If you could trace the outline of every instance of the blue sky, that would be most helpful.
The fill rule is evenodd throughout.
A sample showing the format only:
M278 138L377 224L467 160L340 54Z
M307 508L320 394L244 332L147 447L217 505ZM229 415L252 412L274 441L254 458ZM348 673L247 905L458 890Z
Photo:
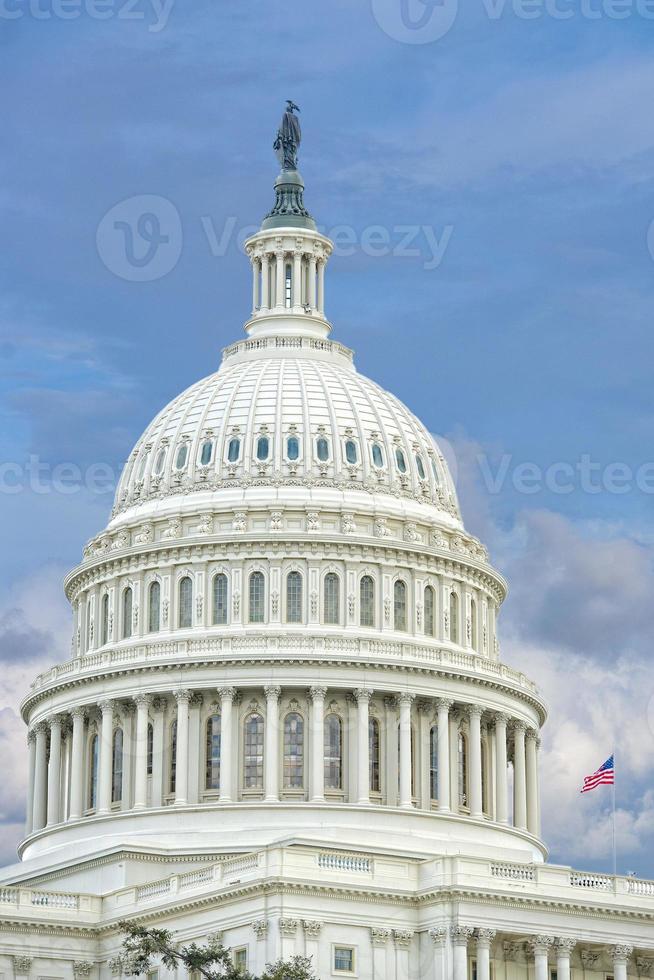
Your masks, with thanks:
M0 73L4 94L0 166L0 327L2 460L2 515L0 655L5 661L0 732L5 748L24 745L15 705L30 678L44 663L67 657L69 627L59 581L106 519L112 496L76 485L53 489L52 466L120 467L144 425L174 394L219 365L221 347L239 337L251 301L249 269L236 241L269 210L276 168L271 143L285 98L301 105L304 136L301 158L309 207L323 229L348 239L330 262L327 301L335 337L356 349L358 368L392 390L452 446L466 523L486 540L514 587L503 614L504 658L525 666L553 704L543 748L545 828L554 860L599 869L609 867L605 798L578 798L580 777L603 761L616 738L622 763L619 819L621 868L654 877L654 795L650 787L654 724L651 628L654 480L651 318L654 264L647 241L654 214L653 11L646 2L473 0L425 6L421 0L333 0L329 3L138 2L128 18L125 0L109 0L99 20L90 0L58 5L7 0L0 7ZM102 220L114 207L133 217L144 194L173 214L173 268L143 283L113 259ZM10 861L23 807L23 774L17 770L0 801ZM24 477L29 458L46 468L38 486Z

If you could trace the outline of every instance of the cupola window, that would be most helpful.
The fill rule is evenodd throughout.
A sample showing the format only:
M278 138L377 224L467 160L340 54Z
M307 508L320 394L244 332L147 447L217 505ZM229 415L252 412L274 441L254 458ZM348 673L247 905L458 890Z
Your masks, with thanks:
M166 453L165 448L161 448L157 454L154 467L154 472L155 476L160 476L163 471Z
M294 436L290 436L287 440L287 457L289 461L293 462L298 460L299 456L299 442L298 438Z
M249 623L263 623L265 616L265 586L263 573L257 571L250 574L249 585Z
M384 466L384 460L382 448L379 443L372 443L372 458L374 466L381 468Z
M283 778L284 789L302 789L304 781L304 721L301 715L295 711L286 715L284 722Z
M205 790L220 790L220 762L221 740L221 714L214 714L208 718L206 725L206 757L205 780Z
M240 452L240 438L232 438L229 443L228 448L228 462L233 463L237 462L239 458Z
M285 271L285 306L287 309L291 307L292 303L292 268L290 264L286 264Z
M320 462L327 462L330 457L329 441L323 437L318 437L316 444L316 449L317 457Z
M403 450L398 447L395 452L397 467L400 473L405 474L407 471L406 459Z
M394 586L394 629L402 631L406 631L407 627L407 587L405 581L397 580Z
M213 452L213 441L209 440L203 442L201 449L200 462L202 466L207 466L211 463Z
M159 630L160 626L160 584L157 580L151 583L149 591L149 607L148 628L150 632L155 632Z
M351 440L347 440L345 444L345 454L347 463L352 464L356 464L358 460L358 453L357 446L355 442Z
M131 587L127 587L123 592L122 603L122 635L123 639L127 639L131 637L132 633L132 609L133 595Z
M193 589L191 578L188 576L184 576L179 583L179 624L180 628L190 628L192 625L192 611Z
M424 591L424 629L425 635L433 636L435 632L435 595L433 587L428 585Z
M431 456L431 465L434 478L436 485L438 486L440 482L440 478L435 458Z
M213 625L223 625L227 624L228 614L227 598L228 594L228 587L227 578L224 573L220 573L214 576L213 583L213 613L212 617Z
M269 440L267 436L260 436L257 441L257 460L262 461L262 462L268 459L270 446Z
M426 475L424 466L422 458L419 454L416 454L415 459L417 469L419 477L422 481L426 479Z
M288 573L287 580L286 621L289 623L302 623L303 604L302 589L302 575L297 571L293 571Z
M365 627L374 627L375 615L375 607L374 582L371 576L366 575L361 578L360 585L360 626Z
M178 449L176 457L175 466L177 470L181 470L185 468L187 460L188 454L188 443L183 443Z
M325 576L324 583L324 622L328 625L338 625L340 621L339 601L340 597L340 582L337 573L329 573Z

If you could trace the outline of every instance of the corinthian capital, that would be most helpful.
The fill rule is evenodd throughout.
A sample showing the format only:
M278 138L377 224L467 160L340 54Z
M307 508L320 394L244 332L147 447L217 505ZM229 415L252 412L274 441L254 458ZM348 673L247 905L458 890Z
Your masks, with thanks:
M611 951L612 957L614 963L626 963L633 953L633 949L632 945L620 944L614 946Z
M556 950L564 954L570 955L574 949L577 943L576 939L565 937L558 937L555 942L555 946Z
M528 945L532 955L547 954L554 943L554 937L545 935L538 935L529 940Z
M355 699L358 703L363 702L369 703L372 697L372 690L367 688L358 688L353 691Z
M467 945L469 940L474 932L474 928L460 925L454 925L450 927L450 935L454 945Z

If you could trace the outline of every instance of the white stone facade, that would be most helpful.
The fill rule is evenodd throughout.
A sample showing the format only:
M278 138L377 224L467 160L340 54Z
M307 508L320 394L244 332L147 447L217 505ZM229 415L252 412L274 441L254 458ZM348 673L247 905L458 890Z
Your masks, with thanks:
M280 955L311 954L320 977L450 980L570 980L651 976L654 959L654 883L585 873L550 865L541 835L538 749L547 711L532 680L501 662L496 619L507 588L482 544L464 530L446 461L426 429L398 400L355 371L350 350L328 339L324 271L332 243L313 230L275 228L257 233L246 245L253 269L253 310L244 339L225 350L222 369L178 396L149 426L126 463L109 526L86 546L82 563L65 580L74 615L72 658L36 678L21 708L28 730L29 800L21 860L0 878L0 974L49 980L120 977L118 919L131 918L172 929L180 940L203 940L216 933L255 972Z

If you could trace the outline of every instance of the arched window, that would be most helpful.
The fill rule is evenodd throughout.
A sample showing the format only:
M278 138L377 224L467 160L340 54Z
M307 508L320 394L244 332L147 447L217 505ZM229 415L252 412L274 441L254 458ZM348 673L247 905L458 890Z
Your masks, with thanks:
M112 748L112 793L111 797L112 803L120 802L122 798L123 768L123 732L122 728L116 728L113 733Z
M220 763L221 741L221 718L220 714L215 714L208 718L206 725L206 752L205 785L205 790L219 790L220 786Z
M395 452L396 461L397 467L400 473L405 474L407 470L406 459L403 450L397 448Z
M149 452L147 449L143 454L141 458L137 474L137 481L142 482L144 478L145 472L146 467L149 456Z
M430 794L431 800L438 800L438 729L437 725L433 725L430 730L429 751L429 772Z
M285 716L284 723L283 770L283 785L285 789L302 789L304 780L304 720L300 714L293 712Z
M179 628L190 628L192 623L193 586L190 576L185 576L180 580L179 587Z
M262 716L255 713L246 718L244 728L244 789L263 789L264 762L264 720Z
M407 627L407 587L405 582L401 580L397 580L394 585L394 626L395 630L406 631Z
M166 448L161 448L158 452L155 460L154 469L154 476L160 476L163 471L166 454Z
M337 573L329 573L325 576L324 583L324 623L330 625L338 625L340 621L340 581Z
M200 461L201 466L207 466L211 463L213 452L213 448L214 444L212 440L203 441L201 448Z
M239 458L240 452L240 438L232 438L228 445L228 462L233 463L237 462Z
M338 790L342 789L342 723L340 718L332 713L326 716L324 726L324 776L326 789Z
M372 458L374 466L381 468L384 466L384 461L383 452L382 448L380 444L376 442L372 444Z
M299 571L292 571L287 575L286 584L286 621L289 623L302 623L303 614L302 577Z
M329 443L327 439L323 437L319 437L316 442L316 452L318 460L322 462L328 462L330 455Z
M426 475L422 458L419 454L416 454L415 459L417 469L419 477L422 481L426 479Z
M161 591L159 581L153 581L149 587L148 622L148 626L149 632L157 632L160 628L160 595Z
M153 772L154 736L154 728L152 723L148 723L147 731L146 767L148 776L151 776Z
M457 594L453 591L450 595L449 607L450 617L450 640L454 643L459 643L459 602Z
M298 460L299 456L299 442L298 438L294 436L290 436L287 440L287 457L289 461L293 462Z
M170 739L169 746L170 750L169 763L169 792L174 795L176 788L176 762L177 740L177 722L175 719L170 726Z
M257 460L262 461L268 460L270 445L269 437L261 435L257 441L257 451L256 449Z
M249 623L263 623L265 619L265 586L263 573L258 571L251 573L249 580Z
M372 577L366 575L361 578L360 583L360 626L365 627L374 627L375 623L375 592L374 581Z
M177 470L181 470L185 468L188 456L188 443L184 443L178 447L175 463L175 467Z
M433 587L428 585L424 590L424 631L427 636L435 636L435 595Z
M459 806L463 807L467 807L468 803L468 747L467 738L464 733L459 732L457 745L458 755L458 796Z
M370 717L369 720L369 783L371 792L380 792L380 728L379 721L375 718Z
M98 781L99 745L99 739L97 734L93 734L89 742L89 773L88 796L88 807L94 810L97 806Z
M102 646L108 642L109 626L109 597L108 593L105 593L102 598L101 620L102 624L101 629L101 638Z
M228 587L227 578L224 573L218 573L213 578L212 601L212 621L213 625L223 625L227 624L228 618Z
M477 650L478 639L477 624L477 606L476 601L473 597L471 601L471 645L474 650Z
M132 615L133 595L131 587L126 587L123 592L122 603L122 636L124 639L132 637Z
M345 451L346 461L350 464L356 464L358 459L358 452L356 443L352 440L347 440L345 444Z

